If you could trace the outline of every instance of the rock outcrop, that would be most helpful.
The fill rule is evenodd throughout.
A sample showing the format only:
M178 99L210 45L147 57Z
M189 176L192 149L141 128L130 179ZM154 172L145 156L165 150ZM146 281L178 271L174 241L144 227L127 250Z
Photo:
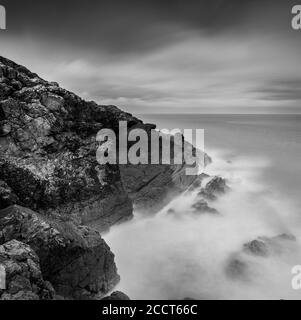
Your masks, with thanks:
M156 213L177 196L190 188L192 184L202 176L197 169L194 175L187 174L187 170L192 166L187 163L196 161L198 168L203 168L211 162L210 157L201 151L198 151L181 137L180 141L171 135L164 134L161 132L149 132L156 127L146 124L146 131L148 134L149 142L148 149L155 153L154 147L150 140L157 138L158 144L158 164L153 164L150 152L147 156L150 164L144 164L134 165L130 164L126 165L120 165L121 178L126 190L133 201L136 210L148 213ZM182 156L181 165L175 161L176 154L178 158L181 151ZM135 125L132 129L141 128L141 125ZM164 158L168 158L169 163L165 165Z
M114 261L114 256L98 232L85 226L75 226L72 222L68 221L53 220L49 217L45 217L29 209L18 206L13 206L0 211L0 243L4 244L14 239L21 241L29 246L38 256L40 260L41 270L45 279L51 282L58 294L67 297L83 299L88 298L93 298L104 294L109 291L118 283L119 279Z
M214 214L218 214L218 211L214 208L209 207L208 203L203 199L201 199L192 205L193 210L194 208L194 213L199 214L207 213Z
M0 176L19 198L17 203L37 211L60 216L69 216L78 223L92 225L100 230L106 229L111 225L132 218L132 202L128 196L122 184L118 166L106 165L102 166L97 163L95 154L98 146L95 138L98 131L102 128L111 128L117 131L120 120L128 121L129 126L142 122L112 106L100 106L93 102L86 102L72 93L61 88L55 83L50 83L40 78L26 69L0 56L0 68L2 76L0 83Z
M216 176L214 177L212 177L208 183L206 183L205 187L201 188L201 189L198 194L200 196L208 200L216 200L218 196L224 194L229 188L227 185L226 180L220 177Z
M271 255L278 255L286 251L290 245L295 243L296 242L296 238L292 235L286 234L282 234L274 237L260 237L257 239L244 244L244 251L249 254L251 254L255 256L267 257Z
M18 198L13 191L7 184L7 183L1 180L0 181L0 209L2 209L14 204L16 204L19 200Z
M292 235L286 234L282 234L274 237L259 237L256 239L244 244L242 250L238 252L232 254L226 264L225 271L228 276L234 279L239 280L249 280L254 272L256 271L256 267L257 265L253 263L260 260L257 259L267 259L272 256L276 257L289 252L293 252L297 249L292 247L296 244L296 238Z
M50 300L55 298L55 291L50 283L44 280L40 268L39 259L35 252L27 245L16 240L12 240L0 246L0 264L3 274L1 275L3 278L3 285L2 290L0 287L0 300Z
M111 294L111 295L104 298L101 300L130 300L130 299L127 295L122 292L118 291L116 291Z
M100 106L93 102L86 102L74 94L59 87L57 83L47 82L25 68L4 58L0 57L0 139L0 176L19 198L18 204L43 213L72 218L76 223L91 226L101 231L106 230L112 225L122 222L132 217L132 206L149 211L157 211L172 199L174 195L186 190L196 177L185 175L186 165L100 165L96 159L97 142L96 135L101 128L112 129L118 134L120 121L127 121L128 130L141 128L148 132L156 126L144 123L130 114L124 112L113 106Z
M145 124L130 114L123 112L114 106L102 106L92 102L87 102L53 82L47 82L28 69L0 56L0 245L5 252L5 259L20 271L19 275L24 278L24 289L2 292L2 298L49 299L55 296L51 284L56 292L56 297L88 299L100 298L113 289L119 279L114 261L114 256L99 233L107 230L112 225L131 219L133 215L133 206L149 212L156 212L171 200L173 196L186 190L195 180L196 176L185 175L186 164L180 165L100 165L96 158L96 151L99 145L95 138L100 129L112 129L118 137L119 121L126 121L128 129L143 128L148 132L156 127L151 124ZM6 253L16 247L22 247L32 258L22 261L22 266ZM35 270L40 270L39 286L30 275L31 270L28 261L34 261Z

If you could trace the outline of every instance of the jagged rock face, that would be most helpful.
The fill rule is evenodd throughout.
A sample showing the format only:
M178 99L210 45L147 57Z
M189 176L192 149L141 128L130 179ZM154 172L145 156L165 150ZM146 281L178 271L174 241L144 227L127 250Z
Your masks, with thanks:
M185 152L186 148L183 146L190 144L184 141L180 144L177 143L172 136L160 134L161 139L168 143L170 147L170 164L164 164L163 158L164 148L161 148L159 152L159 164L151 164L151 156L149 155L149 164L131 165L120 165L120 170L123 183L129 195L133 200L136 209L141 212L156 213L177 196L186 190L191 189L193 184L197 184L197 181L203 179L203 174L199 175L198 173L190 175L186 172L189 167L187 159L192 160L192 154ZM174 164L175 154L175 150L182 150L182 164ZM207 154L202 153L204 160L204 167L212 161ZM152 146L150 142L147 150L151 150ZM149 141L151 135L148 131L149 135ZM201 150L198 154L201 155Z
M117 129L120 120L128 121L129 126L142 122L112 106L99 106L92 102L85 102L75 95L61 88L55 83L48 83L26 69L0 56L0 68L2 76L0 82L0 176L10 187L19 199L18 204L37 210L58 215L71 215L77 222L98 227L101 231L118 222L128 219L132 216L132 203L122 185L118 166L99 165L96 160L96 151L98 146L95 139L97 133L102 127Z
M85 102L74 94L59 87L57 83L47 82L23 67L4 58L0 57L0 135L0 176L10 187L19 199L18 204L42 212L71 217L78 223L92 226L102 231L115 224L131 218L133 201L138 209L155 212L169 202L173 196L185 190L197 177L185 175L185 165L99 165L96 159L97 146L96 135L101 128L113 129L118 134L120 121L127 121L129 129L143 128L148 132L156 126L147 124L113 106L100 106L93 102Z
M100 296L111 290L118 283L119 279L114 261L114 256L98 232L83 226L76 227L72 222L56 221L48 219L29 209L17 206L13 206L0 211L0 243L5 243L13 239L16 239L25 243L31 247L39 257L44 278L52 283L58 294L67 297L82 299Z
M11 205L16 204L19 200L18 198L12 190L7 184L7 183L1 180L0 181L0 209L3 209Z
M204 188L202 188L198 194L202 197L208 200L216 200L218 196L225 193L229 188L227 185L226 180L220 177L216 176L215 176L208 182Z
M156 213L167 204L175 197L187 189L196 178L195 176L189 176L185 174L185 166L167 165L125 165L120 167L122 178L127 191L134 202L135 209L141 212Z
M93 102L87 102L53 82L47 82L25 68L0 56L0 209L7 208L0 212L0 240L2 244L13 239L17 239L29 245L36 252L41 262L41 269L44 279L51 281L57 292L64 297L79 298L95 298L109 292L119 280L114 261L114 257L109 248L97 232L81 225L89 226L101 231L107 230L110 226L132 218L133 204L139 209L156 212L171 200L174 196L187 189L197 177L185 175L186 165L100 165L96 159L97 144L96 135L101 128L112 129L118 134L120 121L127 121L128 129L143 128L148 132L156 126L147 124L113 106L100 106ZM6 207L13 204L21 205L10 207Z
M35 252L27 245L16 240L12 240L0 246L0 265L5 271L5 289L0 290L0 300L28 300L53 299L55 295L55 291L50 283L44 280L40 268L39 259Z

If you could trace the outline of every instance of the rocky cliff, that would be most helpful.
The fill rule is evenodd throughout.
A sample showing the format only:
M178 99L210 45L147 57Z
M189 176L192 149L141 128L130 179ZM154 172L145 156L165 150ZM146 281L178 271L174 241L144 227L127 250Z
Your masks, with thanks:
M83 226L75 226L73 222L43 216L29 209L14 205L0 211L0 243L3 244L13 240L17 240L29 246L37 254L44 279L48 280L55 288L57 293L65 297L70 297L83 299L96 297L109 291L118 283L119 279L114 261L114 256L98 232L87 227Z
M114 106L102 106L92 102L87 102L53 82L47 82L25 68L5 58L0 57L0 210L0 264L7 265L15 264L23 277L22 283L26 283L26 290L9 290L10 286L15 286L15 280L9 274L9 289L0 293L1 298L14 298L16 294L20 297L50 299L54 297L88 299L101 297L115 286L119 279L114 261L114 255L99 234L115 224L130 219L133 214L133 205L153 212L162 207L173 195L183 191L195 180L196 176L185 176L185 165L130 166L124 165L100 165L96 159L97 142L96 135L101 128L109 128L118 133L120 121L126 121L129 130L139 127L148 130L156 126L144 124L138 119ZM31 275L31 266L38 274L34 279ZM19 260L15 253L16 249L24 259Z

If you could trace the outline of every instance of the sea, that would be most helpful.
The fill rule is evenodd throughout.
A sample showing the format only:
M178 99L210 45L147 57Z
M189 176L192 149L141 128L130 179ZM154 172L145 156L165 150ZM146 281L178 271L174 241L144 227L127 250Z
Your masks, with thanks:
M301 290L296 287L296 271L294 267L301 264L301 115L267 114L263 115L233 114L145 114L137 116L145 122L156 124L158 129L205 129L205 151L212 159L212 163L205 169L205 173L225 178L230 189L209 205L218 210L219 215L205 214L195 216L191 215L191 206L194 200L191 196L184 194L173 200L170 204L155 215L147 216L135 210L133 220L118 226L114 226L104 237L114 253L121 281L115 290L121 290L132 299L249 299L301 299ZM260 237L272 238L283 234L294 236L295 240L285 241L278 250L270 252L267 256L253 256L244 252L244 245ZM230 276L227 270L235 259L243 262L245 268L242 274ZM168 214L169 208L176 209L179 214L175 216Z

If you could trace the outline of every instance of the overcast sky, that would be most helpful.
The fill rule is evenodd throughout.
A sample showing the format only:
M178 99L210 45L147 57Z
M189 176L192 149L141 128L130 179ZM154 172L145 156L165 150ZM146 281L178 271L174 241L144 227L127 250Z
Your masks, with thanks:
M291 27L291 10L296 1L286 0L159 0L122 0L68 1L0 0L7 10L7 31L0 31L0 54L26 66L47 80L56 81L62 86L89 100L94 100L101 104L113 104L133 113L153 113L242 112L249 113L260 112L301 113L301 31L294 31Z

